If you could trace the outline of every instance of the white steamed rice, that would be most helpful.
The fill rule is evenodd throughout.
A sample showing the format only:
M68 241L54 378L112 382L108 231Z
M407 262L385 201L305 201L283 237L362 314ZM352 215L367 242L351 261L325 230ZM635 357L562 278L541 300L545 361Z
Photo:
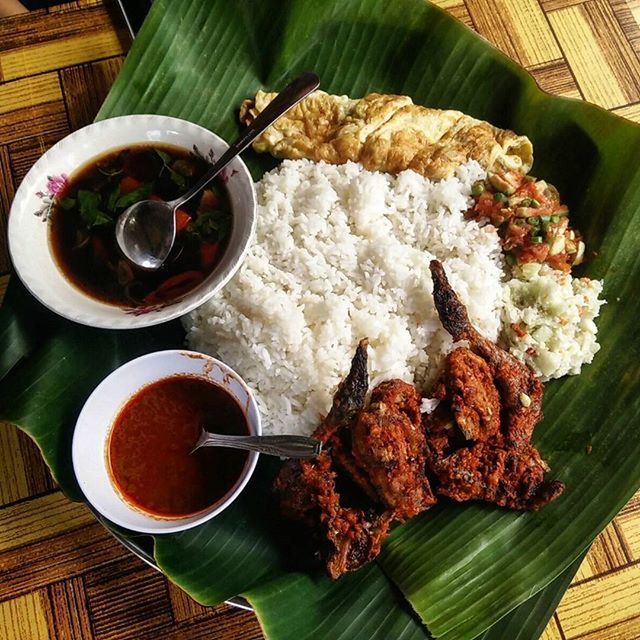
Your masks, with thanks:
M258 212L257 238L241 269L220 294L185 318L190 346L220 358L239 372L256 393L266 433L310 433L328 409L336 386L347 370L358 339L369 337L370 371L372 384L392 376L415 382L421 387L432 380L452 341L439 322L433 305L429 261L434 257L442 261L452 284L467 307L473 324L492 341L498 337L502 299L503 259L496 229L464 219L473 182L485 176L475 161L460 166L454 178L434 183L409 170L397 176L368 171L353 163L338 166L299 160L285 161L257 184Z

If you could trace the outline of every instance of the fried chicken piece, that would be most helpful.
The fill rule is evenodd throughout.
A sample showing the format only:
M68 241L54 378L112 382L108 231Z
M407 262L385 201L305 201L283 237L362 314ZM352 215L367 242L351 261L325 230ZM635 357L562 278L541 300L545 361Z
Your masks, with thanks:
M392 516L390 512L377 513L374 509L365 510L342 507L335 485L336 475L332 468L331 457L324 451L315 460L290 461L285 464L277 478L274 487L281 495L281 508L283 515L306 524L319 537L323 557L330 577L336 579L347 572L356 570L379 554L382 541L387 535Z
M288 518L302 522L321 540L321 552L330 576L335 580L346 572L355 570L379 555L381 543L387 535L392 518L392 513L374 507L359 509L343 506L336 484L337 475L334 467L333 450L330 446L314 459L290 460L283 465L274 483L274 489L280 496L281 512ZM313 435L324 443L334 442L341 430L349 430L358 411L363 407L368 387L367 358L367 340L361 340L353 358L349 374L339 386L335 394L330 412Z
M537 509L561 494L565 485L558 481L544 482L544 473L549 469L530 442L534 427L542 417L541 410L543 387L529 367L480 335L470 323L466 310L451 287L440 262L432 261L430 266L433 278L435 305L443 325L456 341L467 340L471 349L459 348L448 354L444 373L433 394L442 401L435 411L424 418L428 452L427 458L428 468L434 479L436 492L458 501L479 499L516 509Z
M320 501L324 497L322 504L332 509L339 507L339 498L335 490L335 481L336 475L332 468L331 459L326 451L322 451L315 459L289 460L284 463L274 483L274 490L279 493L281 513L290 519L302 522L311 528L317 524ZM336 506L331 507L332 500Z
M393 515L389 512L378 513L372 510L368 511L358 509L342 508L329 517L326 510L322 510L322 517L325 521L330 549L327 555L326 566L330 577L335 580L345 573L358 569L379 555L382 542L387 536Z
M479 334L470 321L465 307L460 301L448 281L442 265L439 261L433 260L430 265L434 286L433 297L438 314L444 327L456 341L465 340L469 343L471 350L485 360L489 366L500 391L503 411L503 430L506 441L514 445L525 444L529 442L535 426L542 418L542 404L543 386L530 367Z
M459 449L449 456L437 462L432 468L439 484L439 493L456 501L481 500L502 506L520 510L536 510L561 494L565 485L558 481L544 481L544 474L549 469L533 446L504 449L481 442L467 448Z
M372 503L379 503L380 500L375 488L373 486L366 471L358 465L353 455L352 436L351 428L342 428L332 435L327 444L327 447L330 451L333 462L362 490Z
M459 348L448 354L446 362L447 371L444 377L447 394L451 401L451 409L457 425L467 440L480 441L486 440L500 432L500 414L501 408L499 395L494 383L490 368L484 360L466 348Z
M378 386L372 393L370 406L360 412L353 428L353 452L356 463L365 470L382 501L393 514L395 519L403 521L420 513L435 503L424 468L426 440L421 425L420 403L422 399L414 386L400 380L391 380Z

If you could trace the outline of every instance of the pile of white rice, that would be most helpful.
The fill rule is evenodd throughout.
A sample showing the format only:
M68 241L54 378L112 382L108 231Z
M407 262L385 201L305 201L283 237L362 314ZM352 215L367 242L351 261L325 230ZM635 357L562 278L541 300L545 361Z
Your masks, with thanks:
M437 373L442 359L452 344L437 317L431 295L430 259L439 258L476 327L492 341L498 336L502 303L503 258L496 229L464 219L473 182L484 177L484 172L475 161L460 166L454 178L434 183L409 170L397 176L367 171L355 163L337 166L302 160L284 162L257 184L258 224L256 240L239 273L216 297L185 318L190 346L220 358L239 372L256 393L267 433L310 433L329 408L336 385L346 373L359 338L369 337L371 383L395 376L425 386Z

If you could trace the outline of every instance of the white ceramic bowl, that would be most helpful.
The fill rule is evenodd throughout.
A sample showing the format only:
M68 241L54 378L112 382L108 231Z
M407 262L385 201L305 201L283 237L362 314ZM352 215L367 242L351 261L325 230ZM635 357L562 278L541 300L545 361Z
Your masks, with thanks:
M150 308L130 309L107 304L92 298L69 282L58 266L50 250L47 216L57 193L68 176L92 159L112 149L136 143L167 143L190 149L195 145L201 153L218 157L228 148L227 143L215 134L197 125L180 119L157 115L131 115L104 120L87 126L71 134L56 144L37 161L22 182L16 194L11 208L8 227L9 251L17 274L34 296L50 309L67 318L83 324L101 328L124 329L155 325L179 317L201 304L223 287L239 268L247 252L255 231L256 217L255 193L251 176L243 161L237 157L226 170L227 185L233 212L233 225L228 245L219 264L199 286L184 296L165 305Z
M127 503L113 486L108 469L107 446L111 427L120 410L131 396L144 386L163 378L178 374L187 374L201 376L221 385L234 396L245 411L251 435L261 435L261 421L257 405L250 390L241 378L225 364L209 356L195 352L176 350L167 350L144 355L125 364L113 372L98 385L86 402L77 420L72 443L72 460L78 483L86 498L97 511L113 523L134 531L153 534L172 533L191 528L209 520L221 512L234 501L248 482L255 468L259 454L250 452L242 473L233 487L222 499L204 511L189 517L164 519L147 515Z

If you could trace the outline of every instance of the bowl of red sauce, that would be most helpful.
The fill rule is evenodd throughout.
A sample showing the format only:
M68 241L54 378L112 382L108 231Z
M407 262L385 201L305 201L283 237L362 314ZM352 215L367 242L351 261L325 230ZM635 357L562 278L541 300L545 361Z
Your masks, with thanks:
M147 199L173 200L195 185L228 146L222 138L195 123L160 115L131 115L100 121L76 131L57 143L38 160L20 185L11 208L8 233L10 254L17 273L33 295L49 308L67 318L91 326L120 329L154 325L184 315L220 290L240 267L254 234L256 221L254 184L244 162L238 157L204 191L175 212L177 236L172 251L161 268L153 272L136 266L121 253L115 238L116 219L132 204Z
M78 483L86 498L98 512L114 523L134 531L156 534L177 532L199 525L216 516L234 501L249 481L258 459L258 453L210 447L191 452L203 428L211 432L233 435L259 435L261 431L260 415L251 391L236 372L220 361L196 352L171 350L147 354L124 365L105 378L87 400L76 423L72 446L72 459Z

